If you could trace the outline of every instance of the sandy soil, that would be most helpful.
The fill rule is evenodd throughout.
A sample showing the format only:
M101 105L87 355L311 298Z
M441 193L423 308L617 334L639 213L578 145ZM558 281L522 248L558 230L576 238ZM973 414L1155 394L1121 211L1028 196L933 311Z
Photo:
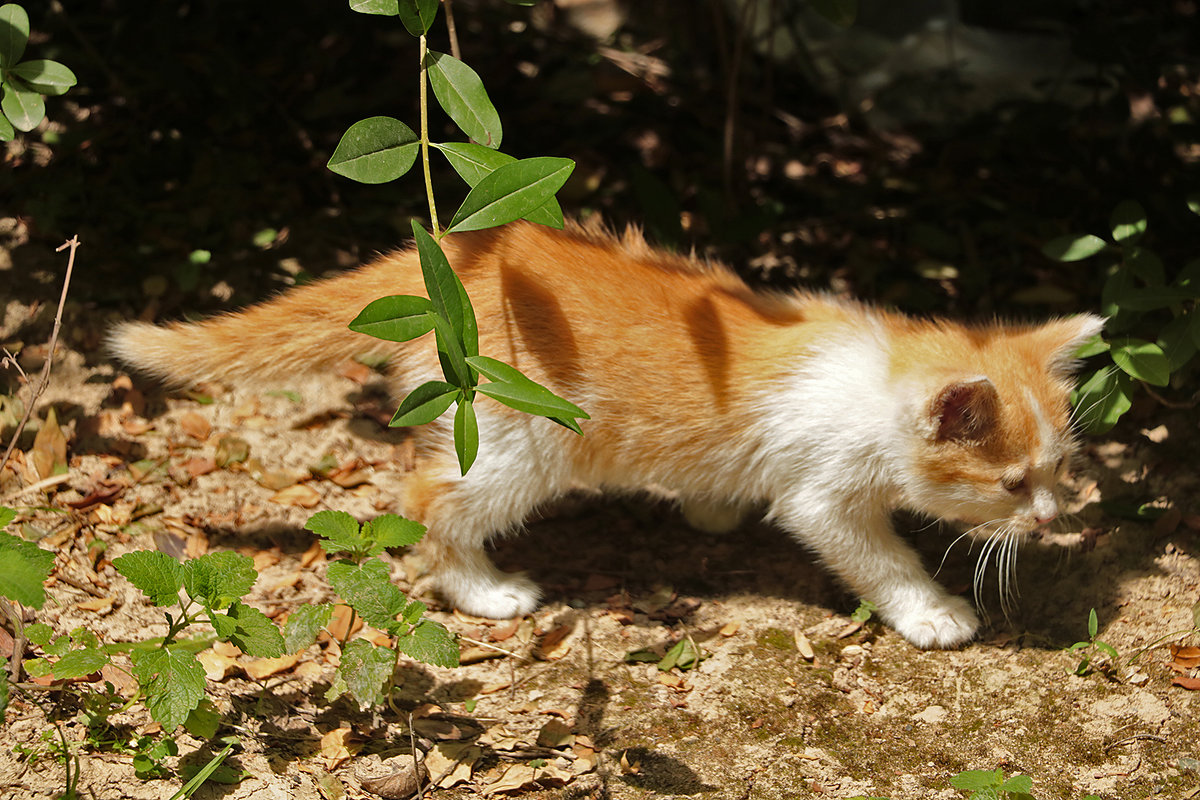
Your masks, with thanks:
M1200 635L1160 638L1190 628L1200 591L1195 414L1147 405L1109 437L1088 440L1073 469L1074 516L1061 533L1030 544L1020 554L1020 606L1005 620L992 582L984 589L992 622L978 641L953 652L919 652L885 627L850 622L855 604L807 554L767 525L749 525L724 537L690 531L667 499L571 497L530 524L526 534L499 543L495 558L507 569L526 569L545 587L547 602L533 617L515 622L485 621L450 613L423 589L420 557L401 553L391 559L397 584L430 603L436 617L461 636L465 666L454 670L402 663L400 713L370 713L323 697L338 652L332 643L315 644L292 663L261 665L226 648L206 657L211 700L240 744L230 763L247 774L237 785L206 784L195 797L323 799L388 796L386 788L364 789L363 778L411 768L409 716L438 788L425 790L429 797L462 798L508 793L531 798L933 798L964 797L948 780L963 769L997 769L1031 776L1036 798L1200 797L1200 692L1185 688L1198 669L1169 644L1200 645ZM389 412L364 371L288 388L299 397L211 388L211 405L122 375L90 346L63 349L38 417L52 404L69 443L68 477L51 490L12 496L38 477L24 453L0 479L0 500L21 510L16 527L59 553L46 607L35 616L60 632L84 625L106 642L162 634L164 618L116 573L110 560L129 550L154 548L189 554L231 548L255 557L260 574L251 603L278 619L301 604L331 599L305 518L318 508L344 509L364 519L388 509L407 460L403 436L379 425ZM78 694L104 688L99 682L12 700L0 732L0 798L49 798L63 791L64 769L44 735L57 720L79 758L81 793L100 798L167 798L181 785L176 770L206 762L214 748L181 732L166 778L135 778L131 754L87 744ZM1081 657L1063 648L1086 637L1089 608L1100 620L1098 637L1122 655L1111 670L1072 674ZM691 637L706 658L687 672L626 661L626 654L647 647L660 654L683 637ZM962 542L951 550L938 575L953 591L969 592L975 553ZM936 569L954 533L914 521L913 537ZM110 720L125 741L157 728L136 703ZM218 469L211 460L230 435L248 443L251 462ZM30 311L14 301L6 310L0 341L11 341ZM1122 519L1121 509L1149 502L1167 510L1157 521ZM330 453L340 469L334 479L314 477L308 469ZM120 669L104 675L125 698L134 690ZM37 347L22 353L27 368L36 367ZM166 469L145 471L144 459L161 460Z

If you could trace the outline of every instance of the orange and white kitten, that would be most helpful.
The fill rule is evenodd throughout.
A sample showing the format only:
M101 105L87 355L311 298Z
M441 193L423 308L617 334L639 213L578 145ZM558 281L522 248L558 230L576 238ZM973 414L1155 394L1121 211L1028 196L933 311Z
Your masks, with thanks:
M727 269L651 249L635 232L620 238L574 225L560 232L524 222L445 238L443 247L474 303L482 353L508 362L590 413L582 435L479 397L479 458L466 476L459 475L448 416L417 430L418 465L407 481L401 511L427 525L437 585L451 603L469 614L501 618L527 614L538 604L539 590L527 577L498 571L484 551L489 538L518 528L532 509L580 484L620 491L660 485L678 491L687 520L697 529L732 530L745 510L758 509L808 547L859 596L876 604L880 617L918 647L951 647L971 639L980 624L970 604L931 580L914 549L893 531L889 517L898 507L964 523L1011 542L1057 516L1056 483L1072 448L1068 398L1073 352L1102 327L1102 319L1086 314L1035 325L979 325L916 319L819 294L765 294L752 291ZM170 381L217 380L258 384L370 354L388 356L391 387L397 398L441 373L433 342L427 337L399 345L348 331L347 325L369 301L391 294L425 294L416 253L410 248L343 275L298 288L246 310L193 324L123 323L111 333L111 349L122 361Z

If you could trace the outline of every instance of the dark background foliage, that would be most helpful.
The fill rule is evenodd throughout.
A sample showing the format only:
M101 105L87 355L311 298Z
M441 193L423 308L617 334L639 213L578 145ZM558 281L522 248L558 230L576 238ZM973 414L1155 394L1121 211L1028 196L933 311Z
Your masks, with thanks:
M568 214L600 213L613 224L641 223L655 242L728 260L752 281L845 290L914 311L1031 316L1097 306L1102 264L1057 265L1039 254L1041 243L1066 232L1106 232L1109 211L1125 197L1141 201L1150 216L1148 243L1174 271L1193 255L1198 222L1182 201L1197 181L1197 8L1194 0L1163 2L962 3L962 22L1003 34L1053 35L1071 49L1072 103L1049 93L981 105L951 72L907 78L896 68L886 92L909 101L927 98L936 112L878 119L885 97L849 97L843 86L815 77L811 48L783 54L745 29L789 30L802 23L803 3L765 0L751 9L715 0L626 4L624 25L600 42L581 31L565 2L524 8L493 0L457 0L455 7L464 59L481 74L505 122L504 150L516 156L551 155L574 158L579 164L561 199ZM50 124L8 147L0 177L0 216L14 256L13 291L50 297L51 248L74 232L84 241L74 300L142 315L168 317L242 304L296 279L356 263L404 242L410 216L428 215L417 175L383 186L361 186L331 174L324 165L345 128L362 117L386 113L416 124L416 45L395 20L352 13L345 3L221 0L202 3L105 0L74 8L29 2L34 31L29 54L57 59L75 69L80 85L48 103ZM912 34L945 4L864 4L854 33ZM447 210L462 196L461 183L439 159L435 177ZM438 116L433 136L462 138ZM449 49L439 21L430 47Z

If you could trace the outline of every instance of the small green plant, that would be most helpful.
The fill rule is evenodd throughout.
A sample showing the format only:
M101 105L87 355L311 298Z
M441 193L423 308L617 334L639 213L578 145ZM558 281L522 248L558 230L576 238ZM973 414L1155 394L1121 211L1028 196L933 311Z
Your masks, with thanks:
M853 622L863 625L867 623L878 609L876 604L868 600L863 599L850 617Z
M362 525L344 511L321 511L311 517L305 526L320 537L320 544L328 554L346 554L328 565L327 579L339 596L368 624L392 636L395 645L389 649L360 638L342 642L341 662L326 697L331 701L346 693L365 708L390 701L394 672L401 652L424 663L448 667L458 666L459 649L452 635L442 624L425 617L426 606L418 600L409 600L390 580L389 566L378 557L386 548L416 544L426 532L422 525L395 515L384 515ZM283 635L287 652L295 652L313 643L332 617L333 605L328 603L302 606L288 618Z
M1101 366L1084 379L1072 396L1080 425L1091 433L1106 433L1130 407L1139 382L1156 388L1178 383L1200 349L1200 259L1192 259L1170 279L1161 258L1141 241L1149 225L1143 207L1129 199L1117 205L1110 218L1111 242L1091 234L1074 234L1056 238L1045 245L1042 253L1059 262L1072 262L1096 256L1105 259L1106 278L1102 291L1102 313L1108 318L1105 328L1107 338L1099 336L1083 345L1077 355L1084 359L1107 353L1111 363ZM1200 215L1200 194L1187 198L1188 209Z
M393 181L411 170L420 152L433 235L414 220L412 227L428 297L391 295L370 303L350 325L350 329L389 341L406 342L433 331L444 379L420 384L402 402L389 425L406 426L429 423L455 405L453 435L460 468L465 475L478 454L479 437L474 404L477 392L525 413L546 417L582 435L578 420L590 418L583 410L535 382L515 368L479 353L478 329L471 302L439 243L446 234L484 229L523 219L559 228L565 223L555 196L575 167L570 159L538 157L519 160L498 151L503 134L500 119L477 72L452 55L428 50L426 36L442 5L436 0L350 0L350 9L362 13L399 17L406 30L419 40L419 134L399 120L382 115L355 123L344 135L327 165L336 173L360 182L372 184ZM429 149L440 151L470 189L444 231L440 226L430 170ZM435 143L429 138L427 87L431 87L439 105L471 142Z
M969 800L1034 800L1031 794L1032 788L1032 779L1026 775L1017 775L1005 780L1002 769L990 770L968 770L951 777L949 782L953 787L970 792L968 796Z
M20 5L11 3L0 6L0 92L4 96L0 100L0 142L15 139L16 131L26 132L34 129L45 117L45 96L62 95L77 83L76 78L70 69L56 61L41 59L22 60L29 39L30 25L28 15Z
M1096 666L1108 676L1116 667L1119 660L1119 655L1116 649L1110 645L1096 638L1098 631L1098 617L1094 608L1090 610L1088 622L1088 640L1077 642L1067 648L1067 652L1072 653L1084 651L1080 661L1073 671L1077 675L1086 675L1091 672L1096 654L1100 653L1108 660Z

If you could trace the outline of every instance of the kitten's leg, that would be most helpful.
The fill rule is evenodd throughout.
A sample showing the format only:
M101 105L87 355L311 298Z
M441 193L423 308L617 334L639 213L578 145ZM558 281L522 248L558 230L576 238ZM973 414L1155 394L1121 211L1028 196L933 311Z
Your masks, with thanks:
M457 464L451 459L440 460L435 458L420 465L405 487L404 513L428 526L428 532L422 543L423 550L431 557L435 586L453 606L468 614L501 619L523 616L536 608L541 593L535 583L522 574L505 573L496 567L485 552L485 544L495 533L507 531L520 524L525 516L545 496L530 489L538 485L533 476L514 475L512 470L501 476L481 458L466 476L459 476Z
M736 503L722 502L708 499L684 498L681 502L681 511L688 524L693 528L704 533L715 534L729 533L739 527L747 512L745 506Z
M822 560L862 598L876 604L880 618L916 646L923 648L945 648L957 646L971 639L979 627L978 618L967 599L951 595L928 575L916 551L895 533L887 515L873 511L855 513L854 509L829 510L810 503L794 502L773 515L790 530L797 539L815 550Z

